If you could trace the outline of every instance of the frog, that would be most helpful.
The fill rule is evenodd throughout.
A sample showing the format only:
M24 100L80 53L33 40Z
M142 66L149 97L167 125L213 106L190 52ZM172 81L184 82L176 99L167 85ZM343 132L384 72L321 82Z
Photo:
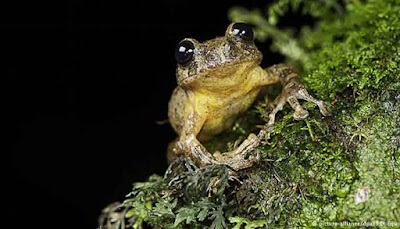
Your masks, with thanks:
M273 131L276 113L281 111L287 102L294 110L293 119L302 120L309 116L308 111L303 108L298 100L304 100L316 104L323 116L329 116L331 113L330 109L324 101L312 97L301 82L301 78L297 71L290 64L278 64L265 68L260 66L263 56L261 52L256 46L254 40L254 32L251 26L244 22L233 22L226 28L225 35L201 42L193 38L185 38L179 42L175 50L175 58L177 62L176 74L177 86L173 91L168 104L168 118L172 127L178 135L177 139L171 143L169 147L172 151L170 159L184 155L200 166L213 165L225 165L233 171L237 171L251 167L260 160L260 152L257 148L267 133ZM233 150L226 152L209 152L203 144L232 127L237 117L247 111L266 87L279 82L282 86L282 92L271 102L272 110L268 115L268 123L260 130L258 134L252 133Z

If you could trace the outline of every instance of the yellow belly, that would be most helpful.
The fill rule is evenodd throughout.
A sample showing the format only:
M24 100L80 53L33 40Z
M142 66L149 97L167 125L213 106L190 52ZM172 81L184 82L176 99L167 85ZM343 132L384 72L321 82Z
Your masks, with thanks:
M260 90L258 89L254 89L245 94L233 97L224 101L220 101L210 106L209 111L208 117L198 135L198 139L201 141L206 141L218 134L230 128L233 124L238 115L245 112L252 104L257 97Z

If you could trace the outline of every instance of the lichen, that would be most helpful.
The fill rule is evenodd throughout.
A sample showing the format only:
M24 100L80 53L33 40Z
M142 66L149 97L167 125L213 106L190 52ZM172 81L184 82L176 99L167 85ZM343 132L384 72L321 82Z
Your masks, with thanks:
M273 43L272 49L286 56L286 62L294 64L302 71L303 80L309 92L331 103L333 115L327 118L323 117L312 103L302 103L311 115L303 121L293 121L293 112L288 106L278 115L274 131L266 137L265 142L259 149L262 155L260 162L251 168L232 174L226 167L213 165L198 168L187 158L178 159L169 168L164 177L153 175L144 183L135 183L132 191L124 202L105 209L100 224L108 228L119 228L123 225L139 229L144 224L157 228L277 228L285 227L322 228L345 225L349 226L400 227L400 28L400 4L399 0L333 1L280 0L268 6L268 17L264 17L260 10L249 10L235 7L230 10L229 16L232 21L246 21L254 26L257 39L262 42L269 38ZM230 131L215 138L207 146L211 151L234 148L251 132L257 131L258 127L268 120L268 103L262 100L256 103L244 116L238 119ZM305 25L300 28L285 29L279 28L279 18L295 9L315 18L316 23L312 27Z

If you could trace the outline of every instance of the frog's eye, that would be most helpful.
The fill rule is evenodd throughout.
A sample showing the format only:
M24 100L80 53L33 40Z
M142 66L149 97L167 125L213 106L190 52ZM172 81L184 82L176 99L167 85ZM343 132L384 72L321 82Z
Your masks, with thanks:
M175 53L175 57L178 63L181 64L185 64L192 60L192 59L194 52L195 47L193 42L189 40L184 40L180 42L176 48Z
M254 35L252 27L245 23L241 22L238 22L233 24L229 32L230 32L230 34L244 40L249 41L253 40L254 36Z

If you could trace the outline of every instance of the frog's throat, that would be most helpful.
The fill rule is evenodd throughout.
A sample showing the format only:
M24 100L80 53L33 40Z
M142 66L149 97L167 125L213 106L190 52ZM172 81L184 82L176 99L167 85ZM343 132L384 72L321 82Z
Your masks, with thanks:
M250 61L242 62L240 63L236 62L232 62L224 64L214 68L210 68L209 70L202 72L198 73L195 75L186 77L186 78L181 79L178 81L178 85L182 87L189 87L196 83L198 80L205 79L202 81L206 82L210 80L208 79L223 79L221 78L231 77L240 74L244 74L248 73L252 69L259 65L260 61L258 60L254 60Z

